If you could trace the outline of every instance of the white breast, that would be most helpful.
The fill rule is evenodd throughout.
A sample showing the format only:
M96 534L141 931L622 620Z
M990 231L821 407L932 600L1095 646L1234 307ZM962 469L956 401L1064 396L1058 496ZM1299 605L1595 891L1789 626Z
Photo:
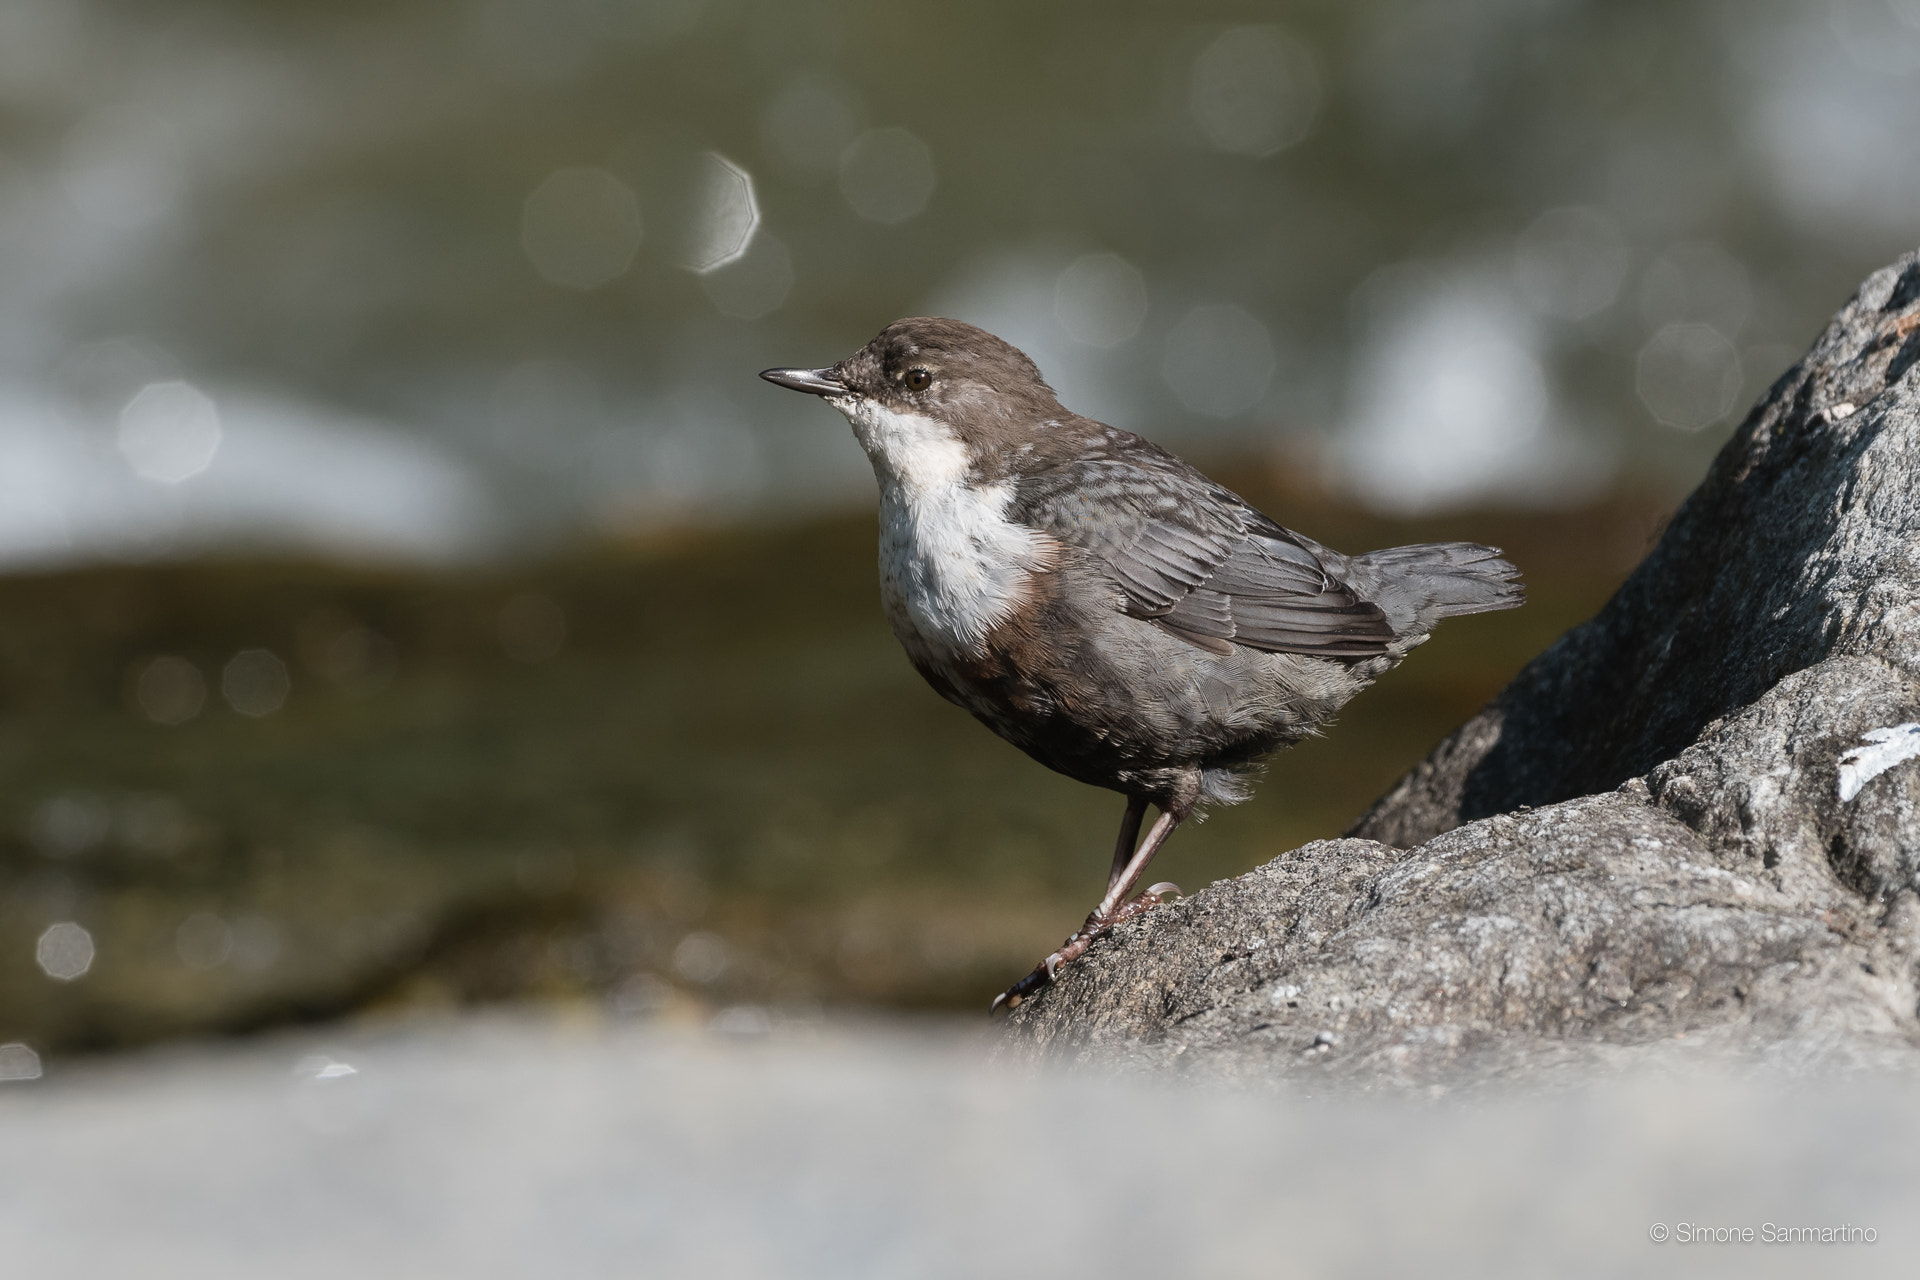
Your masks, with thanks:
M967 449L942 422L921 415L896 413L871 404L840 404L872 462L880 488L880 570L883 601L897 635L911 649L932 648L920 656L938 659L940 650L979 654L986 636L1025 600L1029 575L1051 563L1048 538L1005 517L1013 496L1012 485L969 486Z

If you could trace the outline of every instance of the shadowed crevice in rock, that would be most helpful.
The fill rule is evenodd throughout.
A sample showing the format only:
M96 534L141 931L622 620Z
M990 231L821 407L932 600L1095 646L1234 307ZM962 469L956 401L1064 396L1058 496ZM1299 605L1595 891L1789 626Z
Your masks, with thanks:
M1104 1057L1257 1076L1324 1076L1359 1081L1484 1077L1632 1058L1680 1040L1763 1055L1784 1065L1920 1063L1920 759L1898 760L1842 800L1841 763L1871 734L1920 719L1920 257L1911 256L1875 275L1739 428L1647 559L1596 618L1564 636L1391 790L1342 840L1318 842L1119 928L1010 1022L1010 1052Z
M1910 659L1920 635L1913 596L1902 601L1877 577L1903 562L1909 589L1915 582L1912 547L1894 547L1895 528L1913 529L1914 506L1886 490L1912 484L1914 395L1906 350L1920 335L1920 263L1910 258L1873 276L1800 363L1783 375L1743 423L1647 559L1600 614L1543 652L1503 693L1382 799L1349 833L1406 847L1472 819L1611 789L1688 747L1708 723L1754 701L1785 676L1833 654L1870 654L1890 645Z

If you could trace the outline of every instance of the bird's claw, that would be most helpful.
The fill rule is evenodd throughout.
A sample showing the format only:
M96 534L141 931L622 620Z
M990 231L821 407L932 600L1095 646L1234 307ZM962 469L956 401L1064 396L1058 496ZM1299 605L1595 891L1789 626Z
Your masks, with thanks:
M994 998L989 1014L1016 1009L1040 987L1055 982L1060 971L1085 951L1093 939L1121 921L1161 903L1169 895L1185 896L1179 886L1171 882L1159 882L1149 887L1137 897L1119 907L1110 917L1090 916L1082 927L1023 979Z
M1004 1010L1009 1013L1018 1008L1040 987L1052 983L1057 966L1051 968L1045 962L1019 981L997 996L990 1006L990 1015ZM1050 955L1049 962L1056 957Z
M1074 957L1067 952L1080 937L1077 933L1074 938L1070 938L1060 951L1052 953L1028 975L996 997L990 1006L990 1014L1004 1009L1009 1012L1017 1008L1038 989L1053 982L1061 968Z

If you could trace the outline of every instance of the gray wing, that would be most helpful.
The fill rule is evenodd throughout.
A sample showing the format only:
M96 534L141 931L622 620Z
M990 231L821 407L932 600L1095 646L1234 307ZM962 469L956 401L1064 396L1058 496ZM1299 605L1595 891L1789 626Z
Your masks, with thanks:
M1395 636L1383 612L1333 576L1315 544L1286 530L1179 459L1142 439L1108 428L1105 445L1021 478L1009 516L1083 550L1104 566L1124 592L1126 613L1159 623L1201 647L1225 654L1233 643L1265 651L1359 658L1384 652Z

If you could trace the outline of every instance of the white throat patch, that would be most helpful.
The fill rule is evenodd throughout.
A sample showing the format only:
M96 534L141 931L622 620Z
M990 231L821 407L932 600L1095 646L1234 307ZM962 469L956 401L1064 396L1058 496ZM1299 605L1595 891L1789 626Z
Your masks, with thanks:
M947 426L925 415L895 412L867 402L830 401L846 415L872 463L880 489L880 571L883 602L897 636L917 656L939 660L940 650L979 654L986 636L1025 600L1027 576L1051 565L1050 538L1005 518L1014 493L1011 483L974 487L967 484L968 451Z

